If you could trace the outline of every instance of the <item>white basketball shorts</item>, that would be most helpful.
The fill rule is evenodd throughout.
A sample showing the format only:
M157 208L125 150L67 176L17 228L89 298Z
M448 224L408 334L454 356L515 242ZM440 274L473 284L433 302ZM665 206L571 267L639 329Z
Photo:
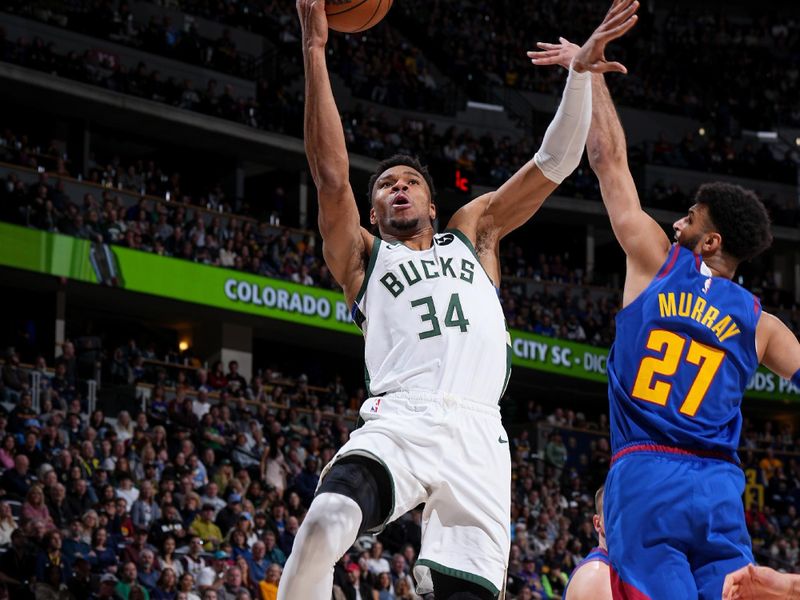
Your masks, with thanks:
M508 437L502 425L498 407L439 393L419 392L404 392L366 399L360 410L364 425L356 430L323 471L321 481L335 461L345 456L359 454L376 459L388 469L393 487L393 508L384 526L420 504L425 503L422 522L422 542L420 554L414 569L419 595L433 591L429 569L476 583L497 594L503 586L510 546L510 507L511 465Z

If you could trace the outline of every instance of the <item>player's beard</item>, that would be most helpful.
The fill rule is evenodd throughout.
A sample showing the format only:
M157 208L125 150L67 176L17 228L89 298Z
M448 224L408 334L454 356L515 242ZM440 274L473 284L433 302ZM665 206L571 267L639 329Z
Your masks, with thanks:
M413 217L408 219L390 218L389 225L394 229L398 231L407 231L412 230L416 228L419 222L419 217Z
M688 237L682 233L678 239L678 244L683 247L693 252L704 235L703 233L699 233L692 237Z

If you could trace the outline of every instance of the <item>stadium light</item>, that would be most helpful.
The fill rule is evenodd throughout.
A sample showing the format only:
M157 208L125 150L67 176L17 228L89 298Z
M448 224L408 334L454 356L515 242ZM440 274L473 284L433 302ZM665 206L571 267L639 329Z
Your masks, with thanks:
M178 346L180 351L183 352L187 351L189 347L188 341L183 340L181 341L180 341Z

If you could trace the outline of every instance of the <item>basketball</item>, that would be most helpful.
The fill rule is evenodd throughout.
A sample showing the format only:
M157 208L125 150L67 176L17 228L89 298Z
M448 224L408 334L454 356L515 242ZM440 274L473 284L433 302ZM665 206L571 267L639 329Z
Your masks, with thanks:
M379 23L385 16L393 4L393 0L326 0L325 8L330 28L339 32L352 33L364 31Z

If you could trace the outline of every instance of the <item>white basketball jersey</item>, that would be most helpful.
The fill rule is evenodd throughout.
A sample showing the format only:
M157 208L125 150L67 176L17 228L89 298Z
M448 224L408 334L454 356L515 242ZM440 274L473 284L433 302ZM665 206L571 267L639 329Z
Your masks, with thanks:
M434 235L432 248L416 252L401 243L387 244L376 237L362 287L353 306L353 317L365 336L365 362L368 393L375 396L402 391L443 392L496 407L504 391L510 372L510 341L496 289L481 265L469 239L457 229Z

